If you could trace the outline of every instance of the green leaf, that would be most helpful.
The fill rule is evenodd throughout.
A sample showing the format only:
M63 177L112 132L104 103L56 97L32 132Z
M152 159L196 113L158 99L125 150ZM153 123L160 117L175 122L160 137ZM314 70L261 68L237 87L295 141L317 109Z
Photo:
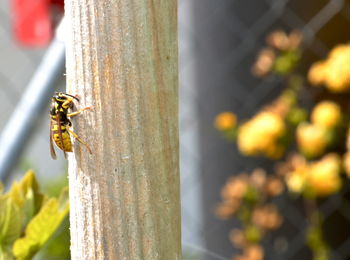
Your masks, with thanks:
M235 142L237 138L238 131L238 127L234 127L236 128L230 128L232 129L222 131L222 133L225 139L229 140L227 141Z
M12 260L14 259L14 255L13 257L11 249L10 247L4 247L0 246L0 260Z
M275 60L275 61L273 69L276 73L282 75L286 75L292 72L292 71L299 61L301 56L301 54L299 50L295 49L290 51L282 52Z
M258 190L255 188L251 186L248 186L248 187L244 195L244 198L245 202L249 203L249 205L253 205L258 202L259 197Z
M44 195L39 192L39 186L33 171L29 170L21 180L20 182L14 182L9 192L9 195L16 204L21 208L23 212L25 217L23 220L22 227L26 226L30 219L36 214L37 214L41 207L44 200Z
M68 194L68 190L67 188L62 191L59 199L54 198L50 198L43 206L39 212L28 224L25 231L25 236L15 241L13 248L13 253L18 260L24 260L29 259L36 254L38 250L43 247L46 242L53 236L55 231L57 230L69 211Z
M257 227L253 225L250 225L245 228L244 233L247 240L248 241L251 243L258 243L262 239L262 235L261 230Z
M51 178L45 182L44 182L42 186L43 190L44 193L50 197L59 197L60 194L62 190L62 188L68 186L68 180L67 173L63 174L61 174L61 175L55 178Z
M69 192L68 187L64 187L61 192L59 198L58 197L59 209L60 211L67 210L68 210L67 213L69 210Z
M54 260L72 259L70 257L70 244L69 221L69 216L67 215L57 231L56 230L55 234L36 255L34 259L43 260L49 259Z
M7 258L11 253L11 248L14 241L20 236L22 227L21 225L24 217L22 212L18 206L12 200L9 196L4 195L0 197L0 253L0 259L11 259Z
M308 115L306 110L302 108L296 106L292 108L287 115L287 121L293 125L296 126L301 123L307 120L307 117Z
M21 206L24 204L28 201L33 202L33 211L34 215L38 212L42 205L44 197L42 193L39 192L39 186L36 178L33 171L29 169L19 183L14 183L11 188L10 193L14 200Z

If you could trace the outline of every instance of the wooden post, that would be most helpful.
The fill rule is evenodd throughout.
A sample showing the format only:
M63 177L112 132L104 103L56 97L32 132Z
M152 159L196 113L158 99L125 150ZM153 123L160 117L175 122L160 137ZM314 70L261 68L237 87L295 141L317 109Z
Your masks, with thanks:
M74 153L69 156L69 178L71 209L70 217L71 225L71 247L72 259L153 260L157 259L164 260L181 259L180 206L179 195L178 120L177 32L177 0L67 0L65 3L68 32L67 39L67 93L80 95L81 100L78 107L93 106L93 110L88 110L73 119L74 131L91 146L94 154L89 155L87 148L74 140Z

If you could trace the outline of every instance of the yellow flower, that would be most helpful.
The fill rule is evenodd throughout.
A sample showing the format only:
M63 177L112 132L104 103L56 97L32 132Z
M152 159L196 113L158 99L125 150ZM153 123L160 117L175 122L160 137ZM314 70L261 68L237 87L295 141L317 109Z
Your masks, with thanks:
M333 91L334 92L341 92L348 91L350 86L350 53L344 53L344 54L332 59L328 61L327 66L328 69L327 76L325 79L325 83L329 90Z
M267 181L265 187L265 191L268 196L274 197L280 195L284 190L284 184L279 178L275 177L269 177Z
M341 110L338 104L335 103L331 101L322 101L315 106L311 114L311 119L312 123L319 125L324 127L331 128L335 127L340 122L341 118Z
M346 44L339 44L332 49L329 54L329 59L335 59L342 56L350 51L350 45Z
M240 126L238 132L237 141L239 149L243 154L248 155L256 155L258 151L257 149L256 140L257 138L255 134L254 125L252 120L245 123Z
M298 165L296 169L287 175L286 182L288 188L291 192L298 193L302 193L304 189L306 182L306 180L309 169L308 164L307 166L306 162L303 162L299 165Z
M257 168L253 170L250 176L250 182L252 185L253 186L258 189L262 189L262 188L266 183L266 181L267 179L265 170L264 170L260 168Z
M231 177L227 182L221 192L221 195L224 200L239 199L243 197L246 192L248 188L248 183L247 176L243 174L240 175L235 177Z
M261 50L255 63L252 69L252 73L257 77L262 77L268 74L271 70L273 66L276 56L274 52L271 48L265 48Z
M309 82L313 85L322 85L325 80L325 75L327 67L325 62L315 62L311 67L308 73L308 78Z
M293 172L287 179L287 183L288 189L292 192L297 193L301 193L303 190L305 183L305 177L296 173Z
M343 161L343 167L347 176L350 178L350 152L348 152L344 154Z
M260 130L264 137L265 136L275 137L284 135L285 129L285 125L281 117L273 113L265 111L263 111L256 115L254 119L254 128L255 126L259 132Z
M279 50L287 50L289 46L289 41L288 36L284 31L280 30L277 30L272 32L267 36L266 41L270 46Z
M308 74L308 78L311 84L316 85L324 84L330 91L335 92L344 92L350 90L350 45L346 45L342 44L335 47L330 53L328 57L325 61L318 62L313 65L310 70Z
M292 31L289 35L289 47L290 49L294 49L299 47L303 39L301 32L297 30Z
M271 158L279 156L283 154L284 148L278 145L279 140L285 133L285 124L281 117L271 112L263 111L258 114L249 121L241 125L239 129L238 134L237 141L239 149L243 154L248 155L253 155L262 154L267 156Z
M243 231L239 229L234 229L230 231L229 237L232 243L235 247L242 248L247 244L247 241L245 235Z
M315 195L320 196L327 196L338 191L341 186L341 179L339 175L341 166L341 162L339 156L335 154L329 154L319 161L311 164L310 169L308 176L308 186Z
M259 206L253 209L252 216L252 221L254 225L263 229L268 229L272 230L277 228L281 225L282 221L282 218L279 213L275 205L269 204L267 204L263 206Z
M218 205L216 209L215 210L216 215L221 218L223 219L227 219L233 216L238 210L241 204L241 201L237 200L228 200L230 201L225 201Z
M238 147L241 153L247 156L252 156L257 155L258 151L257 146L255 142L256 136L255 136L253 131L251 131L249 130L253 128L248 128L247 125L244 125L239 128L237 143Z
M235 127L237 122L237 118L235 114L231 112L223 112L216 116L215 121L215 127L219 130L223 131L231 129Z
M304 155L311 157L315 157L321 155L325 150L328 144L327 131L325 128L315 124L303 123L298 125L296 132L296 137L298 146Z
M264 258L264 250L261 245L255 244L250 244L244 248L244 254L243 259L250 260L263 260Z

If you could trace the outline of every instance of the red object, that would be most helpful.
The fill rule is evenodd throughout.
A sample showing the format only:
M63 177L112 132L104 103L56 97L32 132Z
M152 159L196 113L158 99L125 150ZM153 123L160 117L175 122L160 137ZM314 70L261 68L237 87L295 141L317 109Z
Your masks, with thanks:
M49 0L52 5L54 5L59 6L63 11L64 7L64 0Z
M48 44L51 40L53 35L53 13L51 12L52 6L57 6L63 13L63 0L12 0L13 22L13 28L15 37L17 41L24 45L29 46L44 46Z

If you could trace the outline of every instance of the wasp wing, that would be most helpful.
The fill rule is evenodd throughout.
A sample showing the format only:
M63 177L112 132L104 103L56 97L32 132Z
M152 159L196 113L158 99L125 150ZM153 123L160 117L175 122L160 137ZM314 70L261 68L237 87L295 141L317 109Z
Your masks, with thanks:
M50 151L52 159L56 160L57 158L54 147L53 142L53 134L52 136L53 128L53 123L51 118L50 120Z
M56 115L56 119L58 128L59 140L60 138L61 146L63 147L61 147L64 154L64 157L67 158L67 156L64 145L62 134L61 124L60 113L57 113Z

